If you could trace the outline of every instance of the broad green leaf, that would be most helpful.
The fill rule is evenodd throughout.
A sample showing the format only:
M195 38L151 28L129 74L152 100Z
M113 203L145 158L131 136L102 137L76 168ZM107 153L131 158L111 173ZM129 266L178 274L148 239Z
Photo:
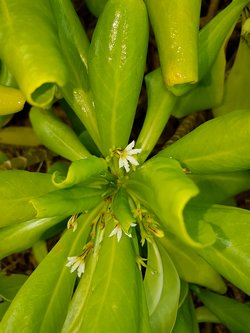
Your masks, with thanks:
M6 302L1 302L0 305L0 320L1 322L2 318L6 312L10 304L11 303L4 301Z
M184 221L183 212L186 205L191 198L198 194L198 189L194 183L188 178L176 160L170 158L160 157L157 156L151 159L133 173L129 179L126 186L129 193L146 207L150 211L151 211L158 217L160 224L166 231L174 234L185 243L191 246L200 247L207 246L215 241L215 236L211 226L205 223L196 222L191 224Z
M250 171L239 171L235 172L218 173L208 174L187 174L198 187L200 192L196 197L190 200L191 203L211 204L215 203L219 204L223 204L227 200L233 197L242 192L250 189Z
M68 230L47 256L32 274L20 290L8 309L0 325L0 332L13 332L32 333L36 332L43 333L53 333L60 332L63 321L66 315L69 303L72 295L76 277L76 273L70 273L69 268L65 266L67 262L67 256L78 255L87 239L89 233L92 220L101 208L99 207L87 215L80 217L79 226L75 232Z
M0 297L9 302L13 300L16 294L25 281L27 280L28 276L23 274L14 274L8 275L8 276L2 273L0 275Z
M42 240L44 239L40 240L39 240L33 244L32 249L32 253L37 263L40 264L43 259L47 256L48 252L47 244L46 240Z
M25 99L23 95L20 90L13 88L0 85L0 115L5 115L10 114L21 111L24 107Z
M104 159L95 157L96 156L91 156L91 157L75 161L71 164L68 170L67 177L61 176L59 172L55 172L52 177L53 184L59 188L65 188L70 187L73 185L81 183L89 179L90 177L98 175L102 172L106 171L107 167L107 163Z
M208 121L198 127L170 146L161 151L159 155L161 156L175 158L185 167L194 173L211 173L228 172L242 170L246 170L250 168L249 140L250 140L250 114L249 110L239 110Z
M33 128L39 139L43 144L54 152L72 161L76 160L83 159L90 156L90 154L80 141L77 136L71 128L64 123L50 111L32 107L30 111L29 116Z
M221 322L229 329L231 333L249 333L250 329L250 323L249 319L250 313L250 308L245 304L240 303L234 299L224 296L216 294L207 290L202 290L204 289L197 288L197 295L202 301L207 308L218 317Z
M102 145L101 150L107 156L112 148L125 148L128 142L132 126L140 92L143 76L146 57L148 38L148 21L146 8L142 0L109 0L98 20L93 36L89 52L89 75L94 101L98 126Z
M13 115L0 115L0 128L4 127L7 123L8 125L8 122L12 119Z
M0 143L11 145L16 145L36 147L41 144L34 131L31 127L25 126L8 126L0 130Z
M105 188L101 189L93 188L82 185L77 185L69 188L62 189L31 199L30 202L33 206L37 212L36 217L39 218L76 214L77 213L86 212L92 209L100 203L104 199L105 195Z
M0 56L16 79L20 88L24 94L29 103L41 107L47 107L53 102L56 91L56 85L63 86L66 82L67 76L67 72L64 61L61 55L60 46L57 37L56 29L53 15L51 11L49 0L39 0L35 1L23 0L2 0L0 3Z
M243 209L219 205L205 206L191 206L187 208L191 219L196 220L203 220L211 224L216 234L216 241L213 245L201 250L197 252L223 276L245 292L245 293L250 294L250 255L249 251L250 237L250 212Z
M81 332L96 333L98 332L107 333L113 332L114 328L117 333L138 333L141 323L141 311L140 306L142 298L142 283L140 273L136 265L135 254L133 247L132 240L128 237L125 234L118 243L116 236L108 237L115 226L114 222L110 219L105 227L103 239L100 245L101 238L98 237L93 251L87 260L85 272L79 283L69 308L68 314L61 333Z
M107 0L85 0L86 4L88 8L91 12L93 14L97 17L101 14L107 2Z
M147 110L145 119L143 125L136 143L136 147L143 150L139 156L139 161L142 162L146 159L151 152L158 140L162 132L166 125L171 113L176 105L177 97L167 90L165 86L163 81L161 69L159 68L145 76L145 80L147 91Z
M221 323L221 322L216 315L212 312L205 306L198 306L200 307L196 308L196 317L198 322L200 323L204 322L209 323Z
M9 171L0 171L0 225L1 227L30 220L34 218L37 213L31 204L30 199L55 190L57 188L52 184L51 175L33 172L14 170Z
M89 46L89 41L87 35L71 1L69 0L49 0L52 8L53 14L56 20L58 35L61 47L63 51L65 57L74 74L74 79L79 81L88 79L86 77L87 57ZM75 72L77 68L77 72Z
M10 72L8 68L4 62L0 60L0 84L1 84L8 87L18 88L18 86L14 77Z
M186 298L186 299L180 308L178 312L176 322L174 327L172 331L172 333L199 333L199 329L195 314L195 311L192 299L190 293L189 293Z
M45 232L62 221L66 217L60 216L55 217L41 219L37 219L16 224L5 227L0 229L0 259L1 259L11 254L19 252L27 249L31 247L36 242L41 238L42 238Z
M194 83L198 81L198 38L200 11L201 1L199 0L192 1L186 0L174 0L170 1L160 0L145 0L148 10L150 19L156 40L165 84L170 88L173 86L186 83ZM189 20L191 16L193 20Z
M180 278L187 282L192 283L196 283L200 285L208 288L220 293L225 293L227 288L223 280L218 273L214 270L212 266L210 265L190 247L187 246L181 242L177 239L169 236L170 237L165 237L159 240L159 242L168 252L172 261L175 266Z
M96 143L98 143L99 138L95 114L89 87L89 82L87 72L87 58L89 47L89 42L86 34L77 14L74 9L72 1L68 0L49 0L51 5L56 22L56 27L61 48L67 67L67 83L61 88L63 95L71 107L85 126L93 138Z
M166 333L171 332L175 322L179 303L180 285L180 281L176 269L166 251L160 244L152 243L148 243L148 256L146 273L144 280L144 284L149 312L151 329L151 332L160 333Z
M250 102L248 97L249 93L248 78L250 75L250 31L249 27L250 19L249 17L242 25L242 30L239 45L235 59L234 63L227 78L225 85L225 92L222 105L217 108L213 108L213 115L218 116L239 109L250 109Z

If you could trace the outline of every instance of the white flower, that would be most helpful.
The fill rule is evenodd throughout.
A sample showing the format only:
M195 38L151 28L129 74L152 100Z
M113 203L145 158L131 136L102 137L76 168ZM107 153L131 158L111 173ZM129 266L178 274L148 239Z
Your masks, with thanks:
M128 233L127 233L123 230L121 225L119 224L117 224L114 229L113 229L109 235L109 237L111 237L115 235L117 236L117 241L119 242L122 236L123 231L124 233L124 234L130 238L132 237L132 235ZM135 223L131 223L130 227L135 227L136 225Z
M141 153L142 149L133 149L135 145L135 141L133 140L124 150L118 151L119 157L119 168L120 168L124 167L127 173L128 171L129 173L130 169L129 163L133 165L138 166L139 165L138 161L131 155L135 155Z
M71 267L70 273L71 271L71 273L77 270L77 274L79 279L84 272L85 268L85 261L83 257L81 256L74 256L72 257L68 257L68 263L66 265L67 267Z

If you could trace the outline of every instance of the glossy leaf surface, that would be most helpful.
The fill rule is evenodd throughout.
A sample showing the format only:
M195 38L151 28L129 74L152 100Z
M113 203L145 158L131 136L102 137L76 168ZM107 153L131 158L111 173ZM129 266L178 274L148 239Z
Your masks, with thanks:
M93 217L90 213L89 218L81 220L81 225L74 234L72 230L68 230L47 256L32 274L20 290L6 313L0 325L0 332L17 331L27 333L39 332L42 333L51 333L60 332L63 321L66 315L69 302L72 294L76 276L76 273L70 273L69 268L65 266L67 261L67 257L72 255L79 254L84 243L88 235L90 228L90 222Z
M110 220L108 224L105 228L103 240L101 244L96 244L94 251L87 260L86 266L86 270L76 290L63 328L61 333L81 332L98 333L96 332L110 333L115 328L117 333L127 332L138 333L140 325L140 305L142 288L140 275L135 260L135 255L132 244L131 239L124 235L118 243L116 236L109 237L110 233L116 225Z
M25 100L24 96L23 95L20 91L20 90L13 88L0 85L0 115L5 115L14 113L22 110L24 106Z
M54 19L49 2L49 0L40 0L32 2L28 0L10 0L6 1L4 0L0 2L0 56L16 79L20 88L24 94L29 103L35 105L42 107L47 107L53 102L56 91L56 85L63 86L66 82L67 73L63 59L60 52L60 46L57 39Z
M19 252L28 249L44 235L46 231L63 220L65 218L62 216L57 217L47 218L28 221L8 226L0 229L0 259L1 259L11 254Z
M187 83L194 83L198 81L198 34L201 0L192 1L186 0L174 0L170 1L160 0L145 0L148 10L150 19L156 40L165 84L169 87L180 84ZM192 20L188 19L192 16Z
M107 3L95 29L89 51L89 76L95 104L97 121L101 139L102 151L105 155L109 154L109 148L125 148L128 142L140 91L142 82L146 56L148 37L148 24L147 13L143 0L112 0Z
M62 189L44 195L30 200L37 213L35 217L40 218L57 216L66 215L70 215L82 212L88 211L98 205L104 198L105 189L98 189L77 185L70 188Z

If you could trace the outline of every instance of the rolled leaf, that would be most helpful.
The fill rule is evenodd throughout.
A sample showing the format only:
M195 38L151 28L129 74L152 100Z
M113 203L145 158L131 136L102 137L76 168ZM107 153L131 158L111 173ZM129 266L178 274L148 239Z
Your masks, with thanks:
M21 111L24 107L25 99L22 93L17 89L0 85L0 115L6 115Z
M160 157L155 157L148 161L134 172L129 179L127 185L127 189L129 193L146 207L150 211L154 213L158 219L161 227L167 232L171 232L188 245L198 247L206 246L215 242L215 236L211 226L205 223L186 223L183 216L184 208L191 198L198 194L198 189L195 185L185 174L177 161L173 159Z
M28 221L34 218L37 213L29 201L33 198L55 190L56 189L51 180L51 175L39 173L14 170L9 171L0 171L0 225L1 227L22 222Z
M225 76L226 62L225 47L225 43L223 43L216 59L211 68L201 81L199 81L195 88L179 98L172 113L175 117L180 118L186 116L190 113L215 107L221 104L223 100L224 86Z
M172 86L187 83L194 83L198 81L198 36L201 0L196 0L192 1L186 0L145 0L148 10L150 19L156 39L164 81L167 86L171 88Z
M53 184L59 188L65 188L70 187L76 184L82 183L84 182L93 176L99 175L102 171L103 172L107 170L107 164L105 160L94 156L84 159L75 161L71 164L65 177L60 175L60 172L54 172L52 178Z
M53 102L56 91L56 86L64 86L67 78L67 72L64 61L62 57L57 37L56 29L53 15L51 11L49 0L40 0L33 2L26 0L16 1L18 0L4 0L0 2L0 57L7 66L16 79L19 86L25 97L30 104L42 107L47 107Z
M145 65L148 37L148 21L146 8L142 0L112 0L107 3L95 29L89 51L89 76L95 104L97 121L102 145L101 150L104 155L108 155L111 148L124 148L127 146L133 122L141 87Z
M232 1L227 7L222 10L200 30L199 34L198 47L198 66L199 80L200 82L211 69L218 55L220 50L237 22L242 11L249 1L247 0L239 0L235 1ZM196 85L184 84L172 88L172 92L177 95L181 95L193 89Z

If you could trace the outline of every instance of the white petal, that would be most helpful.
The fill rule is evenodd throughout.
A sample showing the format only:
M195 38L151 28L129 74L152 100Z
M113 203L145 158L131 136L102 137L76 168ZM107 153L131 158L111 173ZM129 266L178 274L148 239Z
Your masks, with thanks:
M79 279L84 272L85 270L85 262L83 261L79 266L77 276L78 274Z
M111 237L117 234L118 230L117 231L118 227L116 226L111 232L109 235L109 237Z
M122 236L122 231L121 227L117 227L117 241L119 242Z
M142 149L133 149L129 151L129 155L132 155L141 153Z
M68 262L66 265L66 267L70 267L71 266L76 262L78 257L74 256L73 257L69 257L67 258Z
M131 156L127 156L127 160L133 165L138 166L139 164L137 160L133 157Z
M80 265L79 261L76 261L73 265L70 271L71 273L78 269L79 265Z
M124 167L127 173L128 172L129 172L130 169L129 164L126 158L119 158L119 168L120 168Z
M130 144L129 143L125 149L127 151L128 151L132 150L135 145L135 141L133 140Z

